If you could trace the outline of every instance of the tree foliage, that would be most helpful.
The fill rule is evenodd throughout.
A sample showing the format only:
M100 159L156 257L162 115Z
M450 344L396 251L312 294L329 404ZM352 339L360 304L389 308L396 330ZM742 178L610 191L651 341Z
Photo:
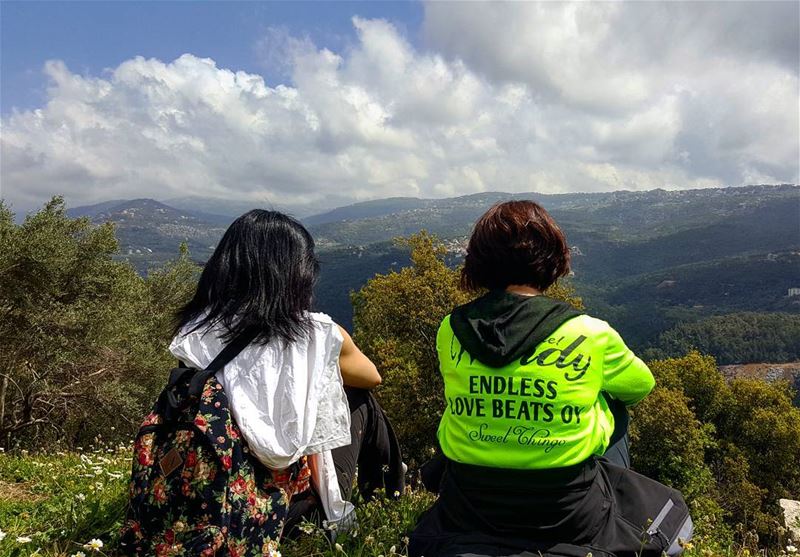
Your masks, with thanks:
M660 335L656 346L658 351L665 356L672 356L684 354L693 349L715 356L720 364L731 364L757 362L784 362L800 360L800 315L784 313L765 313L743 312L710 317L696 322L680 324Z
M371 278L363 288L352 296L354 309L355 341L376 364L384 377L384 382L377 395L395 425L409 462L419 464L429 457L436 446L436 431L444 404L442 383L435 346L437 332L442 319L455 307L472 299L474 295L459 289L460 271L446 265L446 248L440 240L424 231L398 242L411 251L411 266ZM547 293L580 306L581 302L567 285L556 285Z
M779 541L782 523L778 498L799 498L800 492L800 409L793 407L791 389L784 383L768 383L760 380L736 379L727 384L712 358L693 351L682 357L652 361L650 366L656 377L658 387L634 409L632 425L632 458L634 467L641 472L682 490L692 502L697 515L718 526L721 517L731 526L739 524L758 533L762 540L773 544Z
M186 256L143 279L128 264L113 259L118 247L111 223L93 227L87 219L68 219L62 198L56 197L17 226L9 209L0 202L0 339L0 362L0 443L5 446L38 447L59 444L71 446L83 444L100 434L104 436L130 434L135 429L146 406L150 404L170 362L165 349L169 333L168 321L172 310L187 295L192 284L193 266Z

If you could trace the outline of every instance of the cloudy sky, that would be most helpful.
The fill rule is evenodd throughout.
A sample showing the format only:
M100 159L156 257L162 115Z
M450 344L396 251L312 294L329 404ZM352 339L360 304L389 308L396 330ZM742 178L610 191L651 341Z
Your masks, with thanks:
M400 195L442 197L489 191L559 192L690 188L798 181L800 2L417 3L7 2L0 3L2 28L0 162L1 194L19 211L29 210L58 192L73 206L117 198L198 196L273 204L300 212L362 200Z

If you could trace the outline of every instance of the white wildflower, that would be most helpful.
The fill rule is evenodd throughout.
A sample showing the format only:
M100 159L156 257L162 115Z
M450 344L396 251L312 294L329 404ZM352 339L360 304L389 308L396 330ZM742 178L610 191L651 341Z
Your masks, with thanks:
M309 522L302 522L298 527L300 530L306 534L311 534L313 533L315 529L315 525L313 523Z
M798 549L796 546L792 545L787 545L786 548L787 553L788 553L792 554L797 553Z
M82 493L79 493L74 497L80 501L85 501L86 499L86 495Z
M22 544L30 543L32 540L32 538L27 536L20 536L16 538L16 542Z
M391 545L389 552L391 556L392 555L396 554L396 547L395 545Z
M86 555L83 551L79 551L72 555L70 556L72 557L86 557Z
M1 530L0 531L0 541L2 541L7 535L7 533L6 533Z
M342 545L336 542L335 547L338 552L342 552L344 551Z
M104 545L102 540L96 538L89 541L88 543L84 544L84 549L92 551L98 552L102 549Z

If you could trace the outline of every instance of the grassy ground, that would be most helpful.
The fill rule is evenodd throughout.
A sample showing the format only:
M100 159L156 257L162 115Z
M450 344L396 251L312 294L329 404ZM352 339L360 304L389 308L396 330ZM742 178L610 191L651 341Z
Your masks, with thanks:
M93 555L113 555L116 536L124 511L131 453L128 447L98 449L78 454L57 453L52 455L0 455L0 556L16 557L38 555L43 557ZM285 543L280 549L284 557L375 557L407 554L407 535L422 512L432 504L434 498L425 492L409 490L405 496L396 501L380 499L358 507L358 529L346 535L340 534L335 542L329 541L320 528L308 525L308 534L297 541ZM768 554L754 547L720 546L711 538L700 535L687 552L687 557L748 557ZM783 549L769 555L788 555L787 550Z
M82 545L93 539L104 540L106 545L112 541L123 515L130 464L130 451L126 449L105 449L81 454L25 455L0 455L0 528L5 536L0 543L0 556L32 555L38 549L41 555L72 555L82 550Z
M13 557L35 555L46 557L81 555L112 555L126 502L131 450L125 447L89 451L79 454L27 455L0 455L0 556ZM406 554L407 534L412 528L420 514L432 504L434 498L427 493L410 491L398 501L380 499L358 507L359 527L348 535L340 534L335 542L331 542L321 529L307 524L308 534L296 541L286 543L280 548L284 557L325 556L373 557ZM103 545L98 552L85 546L98 539Z

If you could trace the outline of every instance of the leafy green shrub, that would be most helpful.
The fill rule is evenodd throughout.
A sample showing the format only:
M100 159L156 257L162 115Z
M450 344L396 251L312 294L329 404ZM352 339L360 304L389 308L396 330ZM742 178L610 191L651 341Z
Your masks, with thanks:
M749 464L752 482L769 493L767 504L777 509L777 499L783 497L795 499L800 496L800 422L800 410L792 405L791 393L784 383L769 384L763 381L750 379L737 379L731 382L731 404L727 406L717 422L718 436L736 446Z
M670 388L658 387L634 409L631 429L632 451L632 466L639 472L679 489L688 497L707 492L712 481L711 474L704 460L706 447L712 443L712 431L698 420L688 406L689 400L682 392Z
M800 410L792 406L792 393L787 384L744 379L726 382L712 358L693 351L683 357L652 361L650 365L659 386L634 410L632 455L634 466L643 473L683 490L701 522L723 537L728 537L734 528L740 528L740 538L749 533L774 546L781 541L779 498L799 498L800 489Z
M406 244L411 250L412 266L373 277L359 292L353 294L355 342L373 360L384 377L384 382L378 393L380 401L392 420L408 461L420 464L430 456L430 452L436 445L436 430L443 406L443 384L439 373L435 342L441 320L457 305L466 303L471 297L458 288L458 272L448 267L444 261L446 250L440 242L424 232L407 240Z
M657 385L682 392L687 398L688 404L700 421L706 423L713 422L724 408L729 404L730 390L724 378L720 372L713 357L703 355L696 351L691 351L683 357L652 361L649 365L656 379Z
M38 213L28 216L20 226L14 223L12 212L0 202L0 339L0 359L4 364L0 374L0 446L21 448L85 446L98 435L129 439L156 393L172 362L165 348L170 335L168 322L173 309L186 298L193 285L194 269L185 252L179 260L143 279L127 264L114 259L118 247L112 224L92 226L87 219L68 219L62 198L54 198Z
M777 515L771 516L763 511L765 501L768 495L766 490L757 486L752 480L752 469L742 450L734 444L727 441L722 441L708 453L707 458L717 483L717 488L715 497L718 503L726 512L727 522L732 525L740 525L740 529L753 530L757 532L765 532L774 531Z

